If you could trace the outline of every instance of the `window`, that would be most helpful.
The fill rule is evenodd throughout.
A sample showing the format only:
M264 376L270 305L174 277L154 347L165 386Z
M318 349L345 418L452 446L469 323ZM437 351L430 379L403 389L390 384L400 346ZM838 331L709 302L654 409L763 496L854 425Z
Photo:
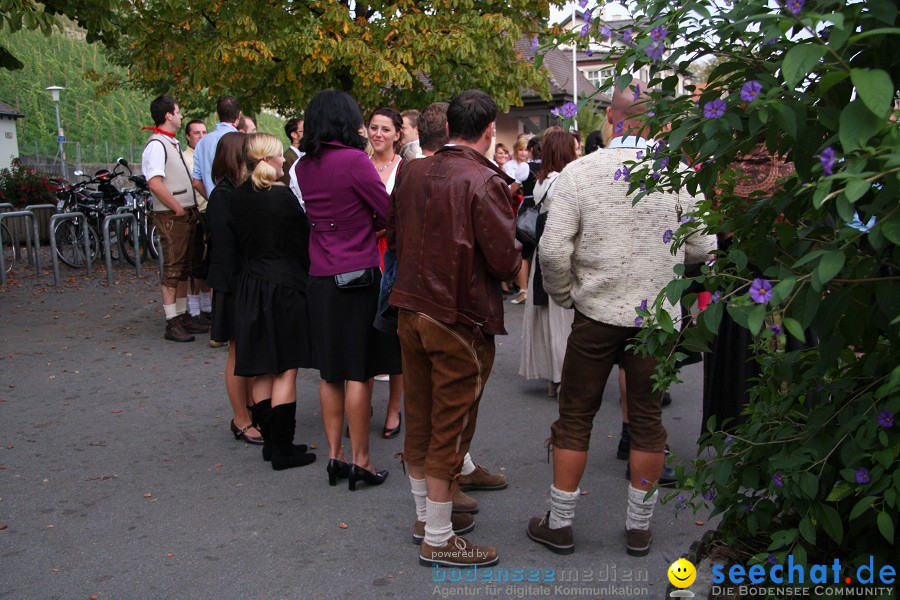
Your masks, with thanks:
M611 79L615 77L615 69L612 67L606 67L602 68L582 71L585 76L595 87L600 88Z

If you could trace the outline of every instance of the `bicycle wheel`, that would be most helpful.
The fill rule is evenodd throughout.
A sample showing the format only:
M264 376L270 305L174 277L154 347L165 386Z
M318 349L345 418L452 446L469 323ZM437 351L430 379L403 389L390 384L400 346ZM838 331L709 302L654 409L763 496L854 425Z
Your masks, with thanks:
M83 238L79 219L60 221L54 229L54 236L57 247L57 256L67 265L74 268L79 268L85 265L85 259ZM90 260L92 265L97 259L100 251L100 244L96 232L89 225L87 229L89 238Z
M127 221L119 225L121 229L119 236L121 247L121 252L127 262L132 265L135 265L134 236L138 236L138 248L139 258L141 262L145 261L147 257L148 249L147 239L139 225L136 229L131 222Z
M151 223L149 226L149 230L148 239L151 241L148 245L148 250L153 259L158 259L161 248L161 244L160 237L156 228L155 224Z
M14 268L16 261L15 249L12 236L10 231L5 223L1 223L0 226L0 250L2 250L6 272L10 272Z

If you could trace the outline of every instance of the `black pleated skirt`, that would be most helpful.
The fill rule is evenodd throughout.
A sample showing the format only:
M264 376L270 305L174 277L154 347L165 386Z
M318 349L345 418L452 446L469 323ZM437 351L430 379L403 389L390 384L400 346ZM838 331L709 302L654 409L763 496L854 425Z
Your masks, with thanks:
M312 368L316 367L311 349L308 305L305 290L270 283L242 274L235 297L234 339L236 344L235 374L239 376L254 376L280 373L293 368Z
M380 278L380 271L374 284L362 289L346 290L337 287L333 276L323 277L310 276L307 291L309 307L313 352L317 360L321 378L328 382L351 381L365 381L378 374L392 374L401 372L401 358L398 338L379 331L373 325L377 309Z
M221 342L227 342L234 339L234 333L235 297L233 293L214 290L212 297L212 312L211 317L212 323L210 336L212 341Z

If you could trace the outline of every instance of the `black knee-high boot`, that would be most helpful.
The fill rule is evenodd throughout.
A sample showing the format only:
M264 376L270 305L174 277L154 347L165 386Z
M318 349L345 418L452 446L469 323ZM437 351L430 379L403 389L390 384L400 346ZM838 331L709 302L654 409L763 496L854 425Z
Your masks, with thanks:
M307 465L315 461L316 455L312 453L302 452L293 445L293 441L296 424L295 416L296 402L271 407L267 429L269 434L264 438L271 443L272 451L271 462L273 470L280 470Z
M262 435L264 442L262 450L263 461L271 461L273 450L272 444L268 441L267 435L272 409L270 398L259 402L249 408L253 417L255 425ZM303 444L294 444L295 451L299 453L305 453L308 449L307 445Z

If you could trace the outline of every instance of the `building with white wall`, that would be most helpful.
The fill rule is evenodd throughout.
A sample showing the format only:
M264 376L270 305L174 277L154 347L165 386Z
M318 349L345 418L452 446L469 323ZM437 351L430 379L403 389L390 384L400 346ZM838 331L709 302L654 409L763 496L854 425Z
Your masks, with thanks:
M16 127L16 119L24 117L20 114L11 106L0 100L0 169L6 168L10 167L12 160L19 157L19 152Z

